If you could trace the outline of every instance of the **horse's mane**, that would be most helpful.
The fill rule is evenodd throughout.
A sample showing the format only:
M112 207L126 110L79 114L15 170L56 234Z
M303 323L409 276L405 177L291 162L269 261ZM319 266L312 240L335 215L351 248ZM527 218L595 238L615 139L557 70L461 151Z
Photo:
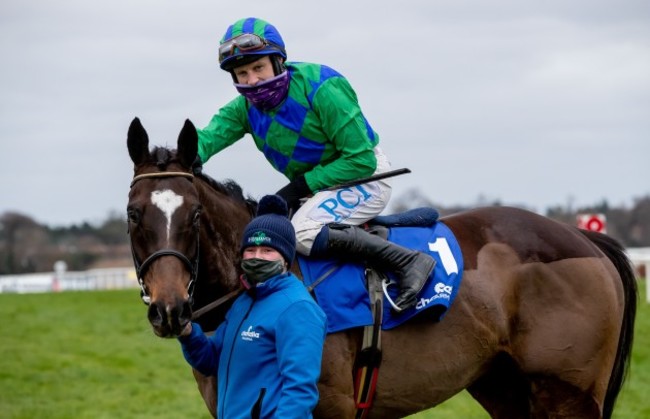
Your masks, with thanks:
M257 207L257 201L249 195L245 197L241 187L238 183L231 179L226 179L222 183L202 172L196 176L202 180L211 188L217 192L241 202L245 205L251 216L255 215ZM178 162L176 152L165 147L156 146L151 153L152 163L154 163L160 171L165 171L171 163Z
M249 195L250 196L244 196L242 188L238 183L231 179L227 179L221 182L218 181L203 172L197 176L201 179L210 187L216 191L224 194L234 199L244 203L251 216L255 215L257 207L257 201Z

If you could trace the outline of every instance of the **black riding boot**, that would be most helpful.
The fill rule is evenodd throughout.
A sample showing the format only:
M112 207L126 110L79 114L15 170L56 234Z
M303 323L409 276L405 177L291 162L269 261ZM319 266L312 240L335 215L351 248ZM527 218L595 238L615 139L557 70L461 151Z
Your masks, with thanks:
M425 284L435 265L435 261L430 255L403 247L390 242L378 236L371 234L359 227L339 224L334 224L323 228L312 251L312 255L319 256L332 256L349 260L361 258L366 260L373 266L394 272L398 278L399 284L399 293L394 302L400 312L416 304L416 296Z

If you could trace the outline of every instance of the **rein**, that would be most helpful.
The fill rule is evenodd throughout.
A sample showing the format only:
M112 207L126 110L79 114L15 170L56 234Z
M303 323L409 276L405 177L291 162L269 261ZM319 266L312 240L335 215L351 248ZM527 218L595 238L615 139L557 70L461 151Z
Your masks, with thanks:
M241 293L245 290L241 287L234 290L225 295L218 299L208 304L193 312L192 317L192 321L200 317L204 314L214 309L228 301Z
M182 253L172 249L161 249L154 252L150 255L141 263L137 258L133 244L133 240L130 234L130 228L128 231L130 238L130 245L138 282L141 288L141 297L145 305L149 305L152 301L144 283L143 276L150 265L157 259L164 256L174 256L182 261L190 273L190 280L187 287L187 291L191 302L193 297L194 286L198 276L199 252L199 223L198 218L195 224L196 236L196 257L192 260ZM156 172L152 173L148 173L135 176L132 181L130 187L132 188L137 181L148 178L180 177L184 177L192 181L194 177L191 173L183 172Z

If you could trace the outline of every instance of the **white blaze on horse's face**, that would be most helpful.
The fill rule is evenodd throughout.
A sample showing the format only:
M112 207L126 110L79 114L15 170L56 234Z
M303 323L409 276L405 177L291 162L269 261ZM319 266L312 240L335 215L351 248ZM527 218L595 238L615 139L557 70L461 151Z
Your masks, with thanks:
M161 210L165 214L167 221L167 241L169 245L171 222L172 216L176 209L182 205L183 201L183 197L168 189L162 190L163 191L158 190L151 192L151 202Z

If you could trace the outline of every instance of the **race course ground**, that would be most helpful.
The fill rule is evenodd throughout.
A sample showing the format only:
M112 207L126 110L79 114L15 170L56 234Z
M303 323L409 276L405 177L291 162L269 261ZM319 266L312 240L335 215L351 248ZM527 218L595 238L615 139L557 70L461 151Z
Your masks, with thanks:
M57 418L92 419L111 418L210 418L196 387L194 380L175 340L165 340L155 337L147 323L145 306L140 302L137 290L70 292L55 294L0 294L0 419ZM640 298L631 371L614 413L614 418L631 418L650 417L650 323L650 305ZM417 419L442 418L488 418L487 414L464 392L439 406L410 418ZM640 295L645 295L643 280Z

